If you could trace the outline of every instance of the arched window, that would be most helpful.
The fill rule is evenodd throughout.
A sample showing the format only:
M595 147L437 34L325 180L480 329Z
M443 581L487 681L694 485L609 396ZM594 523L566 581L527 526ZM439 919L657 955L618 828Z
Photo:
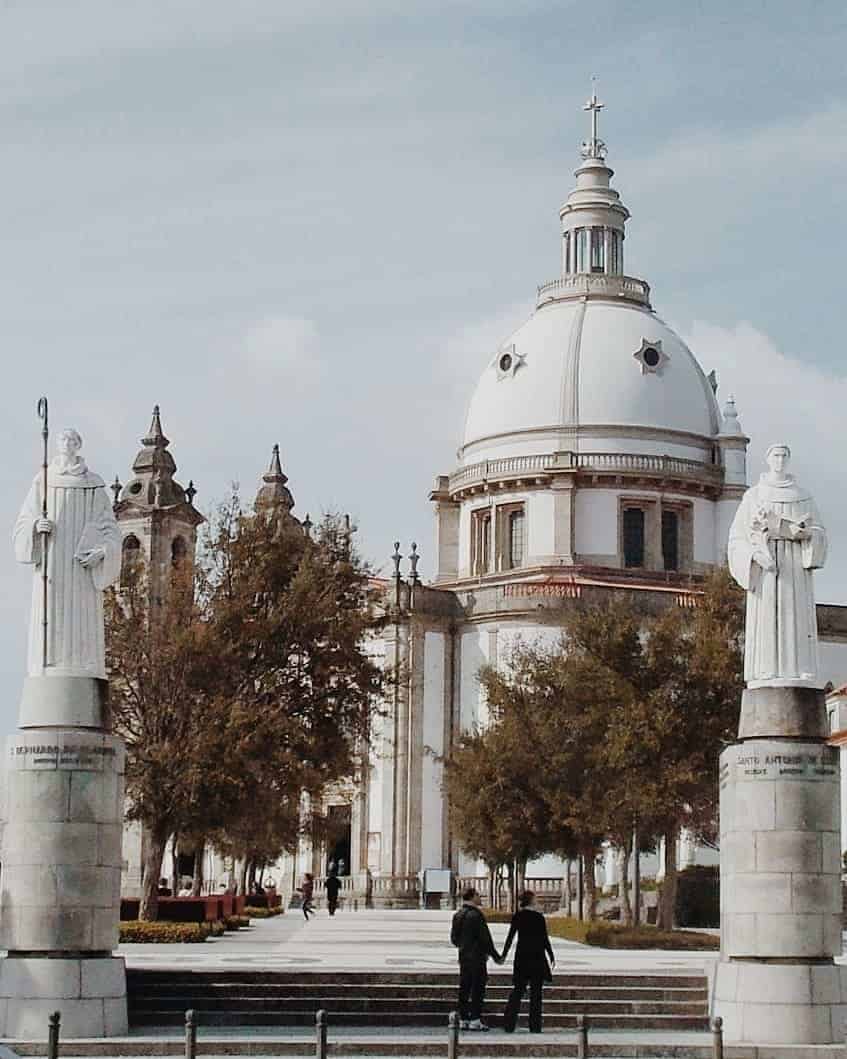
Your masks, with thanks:
M141 558L141 546L137 537L133 534L129 534L124 539L122 543L122 554L120 584L122 588L128 587L134 572L137 568Z
M185 558L188 550L185 539L181 536L178 536L173 539L171 546L171 561L174 566L181 564Z

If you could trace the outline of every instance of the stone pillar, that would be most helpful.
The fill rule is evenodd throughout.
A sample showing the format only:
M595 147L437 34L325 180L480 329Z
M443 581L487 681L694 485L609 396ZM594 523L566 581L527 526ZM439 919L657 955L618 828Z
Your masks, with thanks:
M826 744L827 726L823 692L803 687L763 687L744 690L738 742L726 748L720 758L721 956L715 980L714 1009L723 1019L727 1040L746 1043L821 1044L842 1043L847 997L847 969L835 965L833 957L841 954L840 803L838 750Z
M104 722L105 681L84 677L28 676L21 707L21 727L7 741L3 804L2 891L0 898L0 945L9 952L0 965L0 1034L9 1038L43 1037L49 1013L59 1010L63 1035L70 1037L101 1037L128 1032L124 960L112 954L118 942L121 873L125 751L122 741L109 733Z

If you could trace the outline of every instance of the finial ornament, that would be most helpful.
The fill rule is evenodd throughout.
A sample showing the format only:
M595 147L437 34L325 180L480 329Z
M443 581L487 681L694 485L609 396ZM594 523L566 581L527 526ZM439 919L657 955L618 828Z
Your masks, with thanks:
M584 159L605 159L606 151L606 144L598 137L598 119L599 111L604 108L604 104L599 101L596 91L597 78L592 76L592 95L582 109L591 113L591 138L583 143L581 152Z
M409 558L410 564L410 581L412 585L416 585L421 582L417 571L417 567L420 557L417 551L417 544L413 541L410 547L410 554Z
M110 487L114 497L113 506L117 506L119 499L119 495L122 488L122 485L119 479L118 475L116 475L114 481Z
M402 558L400 551L400 544L397 540L394 544L394 551L392 555L392 559L394 566L394 576L398 581L400 577L400 565Z
M193 505L193 500L196 495L197 491L195 487L192 479L190 479L189 484L185 491L185 496L186 500L189 505Z
M311 538L311 532L313 523L308 512L306 515L302 523L302 527L307 538Z

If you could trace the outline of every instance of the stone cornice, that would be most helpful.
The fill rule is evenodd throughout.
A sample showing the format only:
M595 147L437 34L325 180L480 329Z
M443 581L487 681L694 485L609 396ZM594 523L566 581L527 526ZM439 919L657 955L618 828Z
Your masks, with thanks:
M553 424L544 426L525 428L476 438L458 450L457 458L462 459L465 453L478 445L518 438L525 440L532 437L547 439L552 438L566 438L575 444L578 439L616 438L631 439L695 446L707 454L718 440L716 436L643 425L597 424L577 425Z

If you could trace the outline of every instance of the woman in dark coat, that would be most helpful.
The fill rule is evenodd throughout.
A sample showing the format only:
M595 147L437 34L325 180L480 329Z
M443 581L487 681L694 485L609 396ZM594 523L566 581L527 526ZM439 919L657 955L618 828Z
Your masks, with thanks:
M516 1026L519 1009L527 984L530 988L530 1005L529 1020L530 1032L540 1033L542 1020L542 987L544 982L552 982L551 967L555 965L555 958L550 941L544 916L534 908L534 893L526 890L519 898L520 910L513 916L503 952L504 961L516 933L518 937L513 970L513 988L509 997L504 1015L503 1027L506 1032L513 1032Z

